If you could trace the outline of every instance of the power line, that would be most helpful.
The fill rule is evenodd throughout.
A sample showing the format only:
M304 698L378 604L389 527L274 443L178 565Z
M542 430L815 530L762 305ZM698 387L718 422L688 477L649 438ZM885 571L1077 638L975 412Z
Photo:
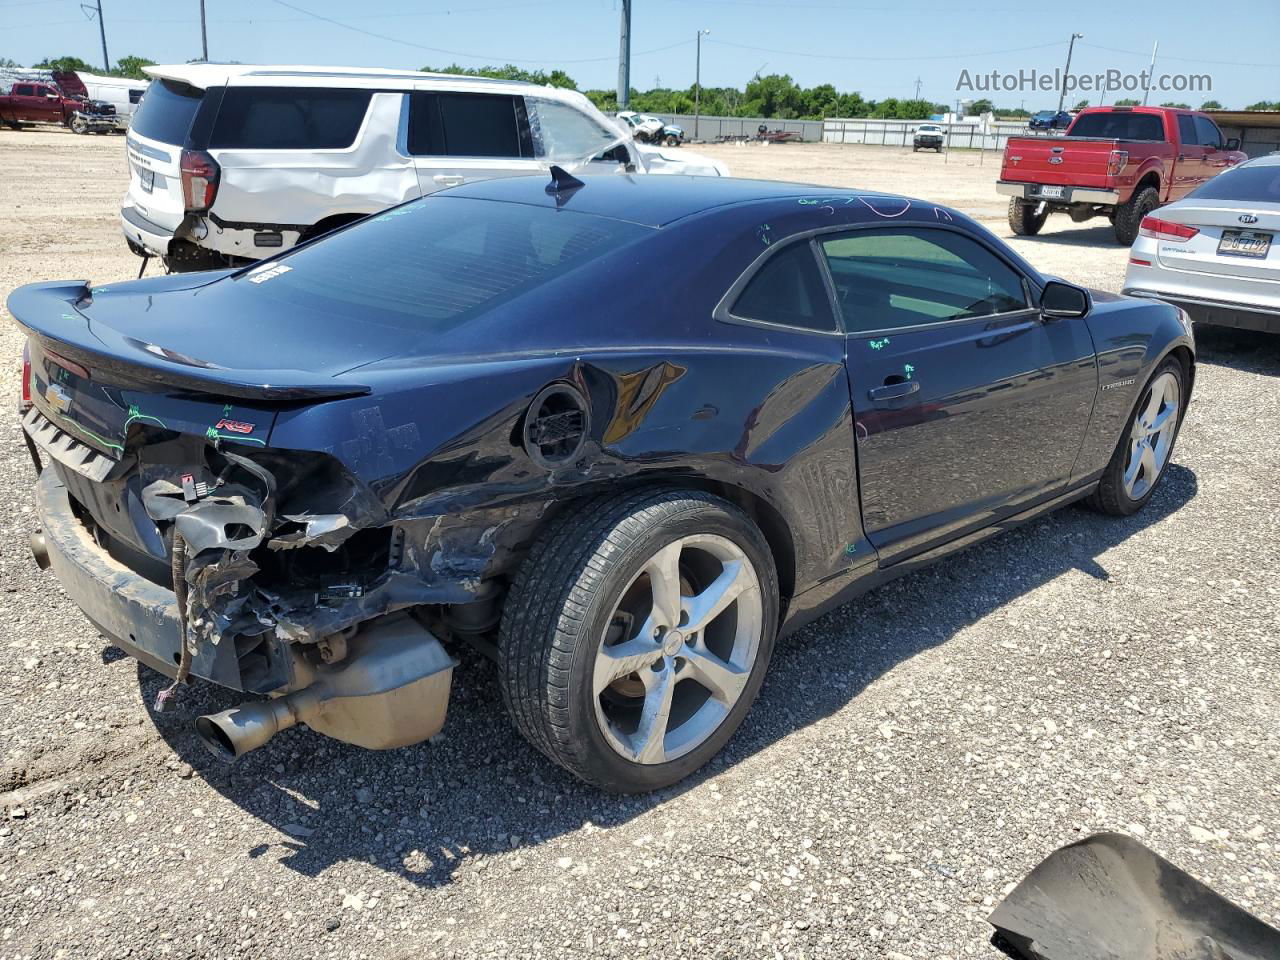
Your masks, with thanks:
M979 57L1060 47L1061 41L1031 46L981 52L928 56L917 55L888 57L827 54L809 52L780 50L720 40L709 41L710 43L785 56L790 56L820 59L873 62L896 62L967 59Z
M1278 63L1251 63L1236 61L1225 61L1164 55L1161 59L1184 62L1231 66L1245 66L1269 68L1280 66ZM1118 53L1145 58L1149 56L1149 52L1143 52L1119 49L1090 43L1081 43L1082 46L1114 53Z

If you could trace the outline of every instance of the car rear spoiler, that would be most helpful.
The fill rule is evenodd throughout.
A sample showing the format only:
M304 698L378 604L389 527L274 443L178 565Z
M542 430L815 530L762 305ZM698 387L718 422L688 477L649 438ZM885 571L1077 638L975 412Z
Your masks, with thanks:
M322 401L369 394L373 390L367 385L319 378L313 373L294 369L250 370L229 369L179 354L160 345L147 343L91 320L80 309L92 296L87 280L27 284L9 295L6 306L16 322L50 350L90 369L144 385L182 389L218 397L276 401Z

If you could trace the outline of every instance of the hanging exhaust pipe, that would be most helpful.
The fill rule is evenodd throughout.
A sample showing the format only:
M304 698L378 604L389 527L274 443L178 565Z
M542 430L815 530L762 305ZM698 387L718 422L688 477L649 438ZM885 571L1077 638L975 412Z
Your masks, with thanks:
M390 749L427 740L444 726L454 661L430 632L406 614L400 613L376 619L350 640L348 657L336 664L317 667L317 679L307 687L273 700L246 703L196 720L196 731L208 749L221 760L234 760L259 747L280 732L302 722L321 734L371 749Z

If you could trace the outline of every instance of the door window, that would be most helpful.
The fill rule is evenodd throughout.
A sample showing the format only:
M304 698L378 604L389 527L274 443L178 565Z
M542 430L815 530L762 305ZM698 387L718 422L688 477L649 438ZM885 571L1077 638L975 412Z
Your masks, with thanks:
M1028 308L1022 276L982 245L953 231L903 227L865 230L824 240L821 245L830 269L846 331L851 334L989 316Z
M1195 116L1195 125L1199 135L1197 140L1201 145L1218 149L1223 142L1221 132L1214 122L1206 117Z
M834 331L835 323L820 272L809 243L803 241L792 244L770 257L754 275L736 299L730 313L737 318L824 332Z
M407 146L411 155L430 156L518 158L530 156L530 151L521 133L523 108L516 96L489 94L416 92L411 95Z
M581 160L595 157L620 140L619 132L605 127L589 116L573 106L556 101L527 97L526 102L529 113L529 120L536 155L551 160ZM631 118L629 122L637 123L639 118Z
M1195 120L1193 116L1186 114L1178 114L1177 119L1179 136L1182 146L1191 146L1200 144L1199 135L1196 129Z
M28 84L19 84L14 86L14 96L34 96L34 88Z

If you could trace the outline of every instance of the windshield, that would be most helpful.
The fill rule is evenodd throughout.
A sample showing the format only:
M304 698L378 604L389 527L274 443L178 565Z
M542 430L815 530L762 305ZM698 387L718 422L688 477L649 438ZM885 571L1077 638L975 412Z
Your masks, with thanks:
M1077 118L1070 131L1070 136L1139 141L1161 141L1165 140L1163 123L1159 115L1151 114L1121 112L1083 114Z
M175 81L161 80L150 84L137 109L130 124L130 130L152 140L175 145L182 145L185 141L195 115L205 91Z
M392 209L313 244L235 276L230 282L248 284L292 310L311 308L391 329L430 333L448 330L599 258L622 245L650 233L652 229L624 221L532 205L440 196L421 199Z
M1188 194L1188 198L1215 200L1234 200L1260 202L1280 203L1280 165L1269 164L1256 166L1247 166L1226 172L1207 181Z

